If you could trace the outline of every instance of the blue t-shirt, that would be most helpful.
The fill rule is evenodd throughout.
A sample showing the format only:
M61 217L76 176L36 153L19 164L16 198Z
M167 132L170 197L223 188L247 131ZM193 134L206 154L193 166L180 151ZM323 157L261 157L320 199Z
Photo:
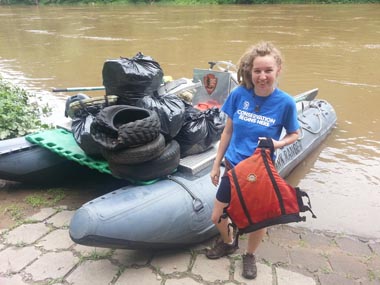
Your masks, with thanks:
M255 96L252 89L247 89L243 86L239 86L230 93L222 107L222 111L226 113L233 122L233 131L231 139L225 155L226 159L234 165L252 155L256 148L259 137L268 137L279 140L283 128L289 133L299 130L299 124L297 118L297 110L294 98L283 91L277 88L267 97Z

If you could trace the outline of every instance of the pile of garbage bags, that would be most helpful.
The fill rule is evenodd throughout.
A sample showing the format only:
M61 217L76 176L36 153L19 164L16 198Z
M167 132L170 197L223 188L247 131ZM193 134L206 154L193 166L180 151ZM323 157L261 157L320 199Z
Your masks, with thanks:
M151 57L138 52L134 57L108 60L104 63L102 72L103 82L106 92L105 96L90 98L82 93L67 98L65 115L72 118L72 130L75 140L87 155L106 159L114 176L125 179L144 181L159 178L173 173L179 165L180 158L204 152L219 140L225 125L226 116L216 107L204 110L196 108L175 94L159 94L158 90L163 83L164 73L158 62Z

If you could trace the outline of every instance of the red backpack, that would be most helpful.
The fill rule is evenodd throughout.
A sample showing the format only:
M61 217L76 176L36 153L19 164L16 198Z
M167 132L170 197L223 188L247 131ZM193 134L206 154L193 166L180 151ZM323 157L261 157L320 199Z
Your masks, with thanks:
M311 209L310 199L306 192L291 186L280 176L274 166L271 156L274 149L272 139L268 138L260 141L257 148L252 156L242 161L228 172L229 179L231 184L231 199L229 205L226 210L226 214L230 217L233 227L238 229L238 235L250 232L273 225L294 222L305 221L307 217L300 217L300 212L311 211L313 219L316 217ZM302 197L307 197L308 201L308 206L304 204Z

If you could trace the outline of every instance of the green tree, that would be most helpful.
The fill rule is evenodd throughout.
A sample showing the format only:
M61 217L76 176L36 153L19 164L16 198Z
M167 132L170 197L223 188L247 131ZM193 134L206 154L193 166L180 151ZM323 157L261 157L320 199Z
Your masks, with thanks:
M46 104L42 104L38 98L28 93L21 88L17 87L6 81L0 76L0 140L22 136L36 131L42 129L50 128L49 124L44 124L41 119L44 116L48 116L51 112L50 107Z

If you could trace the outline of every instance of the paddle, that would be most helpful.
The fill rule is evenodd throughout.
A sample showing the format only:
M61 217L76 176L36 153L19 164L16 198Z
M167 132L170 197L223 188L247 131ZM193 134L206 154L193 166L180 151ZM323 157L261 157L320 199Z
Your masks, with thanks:
M86 91L90 91L105 90L105 86L97 86L95 87L81 87L61 88L54 88L53 87L52 92L71 92ZM294 98L296 102L306 101L310 101L314 100L318 93L318 87L314 89L310 90L297 95Z
M80 87L62 88L52 88L52 92L69 92L86 91L90 91L105 90L105 87L103 86L97 86L95 87Z

